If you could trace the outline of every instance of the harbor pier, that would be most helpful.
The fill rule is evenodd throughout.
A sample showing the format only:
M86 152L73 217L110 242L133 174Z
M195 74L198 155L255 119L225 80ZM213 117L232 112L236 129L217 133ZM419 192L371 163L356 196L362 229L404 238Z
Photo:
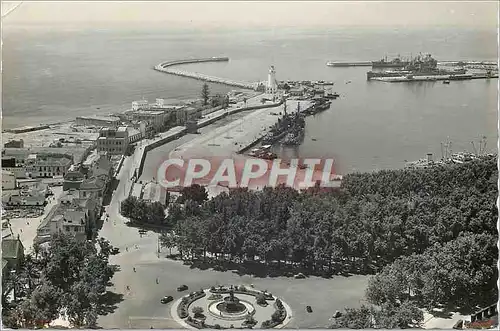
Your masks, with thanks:
M175 69L171 68L178 65L187 64L197 63L212 62L226 62L230 59L226 57L213 57L211 58L188 59L169 61L163 62L154 67L155 70L169 74L184 77L195 79L203 81L237 87L247 89L256 90L259 84L260 83L252 83L244 82L217 77L189 71Z

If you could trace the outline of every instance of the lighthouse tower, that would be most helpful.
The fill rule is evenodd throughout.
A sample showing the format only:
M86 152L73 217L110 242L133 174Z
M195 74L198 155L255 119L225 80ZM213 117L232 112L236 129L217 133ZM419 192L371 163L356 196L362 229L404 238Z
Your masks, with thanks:
M268 76L268 80L266 88L266 93L271 94L274 96L276 94L278 86L277 87L276 72L274 66L271 66L269 70Z

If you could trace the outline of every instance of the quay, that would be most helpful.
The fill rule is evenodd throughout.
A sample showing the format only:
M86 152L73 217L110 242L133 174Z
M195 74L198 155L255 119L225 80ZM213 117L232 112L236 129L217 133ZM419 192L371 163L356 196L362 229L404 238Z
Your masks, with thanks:
M197 63L212 62L226 62L230 59L226 57L213 57L211 58L188 59L169 61L163 62L154 67L155 70L169 74L175 75L183 77L191 78L203 81L237 87L247 89L256 90L259 84L260 83L250 83L238 81L202 74L200 73L184 71L185 70L172 69L172 67L177 65Z
M326 63L326 65L332 67L343 67L362 66L372 66L372 62L371 61L367 61L349 62L341 62L331 61Z
M436 64L447 66L457 66L461 65L470 66L493 66L497 65L497 62L491 61L440 61ZM372 66L372 61L361 61L345 62L329 61L326 65L330 67L347 67L368 66Z
M464 74L462 75L456 75L422 76L417 76L409 77L405 76L393 77L374 77L369 80L372 80L387 82L411 82L434 81L449 81L462 80L485 79L491 79L498 78L498 74Z

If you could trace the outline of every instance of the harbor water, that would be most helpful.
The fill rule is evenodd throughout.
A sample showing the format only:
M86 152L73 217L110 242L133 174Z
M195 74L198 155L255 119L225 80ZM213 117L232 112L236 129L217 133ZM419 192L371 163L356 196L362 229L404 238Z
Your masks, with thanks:
M451 30L393 30L342 28L331 30L296 30L292 29L228 31L172 31L167 29L105 30L66 30L58 32L4 25L3 37L3 126L7 128L57 122L83 115L106 114L130 108L131 101L144 97L153 102L156 97L177 100L199 98L202 82L156 72L153 67L163 61L188 58L227 56L230 62L192 64L176 68L246 82L264 81L269 67L274 64L279 80L322 80L335 82L333 88L341 97L332 102L331 109L307 118L305 142L297 148L277 148L281 155L305 157L335 157L338 173L403 167L406 160L413 160L431 152L440 157L440 143L448 139L452 140L454 152L472 149L471 141L478 142L482 135L487 136L487 151L496 151L497 129L497 79L486 80L454 81L448 85L441 82L422 82L410 84L393 84L366 81L366 67L342 68L327 67L325 62L377 60L385 56L407 56L421 52L430 53L438 60L497 60L497 31ZM233 88L211 83L212 93L225 93Z

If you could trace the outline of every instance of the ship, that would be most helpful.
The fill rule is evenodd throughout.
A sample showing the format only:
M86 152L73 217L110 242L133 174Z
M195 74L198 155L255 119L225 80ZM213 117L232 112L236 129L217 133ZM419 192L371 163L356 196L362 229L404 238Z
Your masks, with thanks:
M372 68L403 68L409 65L411 61L403 61L399 56L395 58L389 61L388 62L387 57L378 61L372 61Z
M340 96L337 92L333 92L330 90L326 91L326 89L323 94L325 98L330 99L336 99Z
M301 112L300 107L300 102L297 105L297 111L293 114L287 114L285 105L284 113L283 117L271 128L270 132L263 137L261 141L264 144L268 144L270 145L276 142L286 136L287 134L296 132L303 131L305 127L305 121L304 116Z
M287 134L285 138L282 142L282 145L299 145L302 141L304 137L304 130L303 128L299 128L293 132Z
M420 55L413 59L410 63L399 70L377 71L371 71L367 72L367 80L371 80L372 78L383 77L403 77L410 79L416 76L441 76L450 75L450 80L467 79L470 77L465 77L466 73L466 69L462 68L456 68L451 70L441 69L438 68L438 62L429 53L425 56Z

